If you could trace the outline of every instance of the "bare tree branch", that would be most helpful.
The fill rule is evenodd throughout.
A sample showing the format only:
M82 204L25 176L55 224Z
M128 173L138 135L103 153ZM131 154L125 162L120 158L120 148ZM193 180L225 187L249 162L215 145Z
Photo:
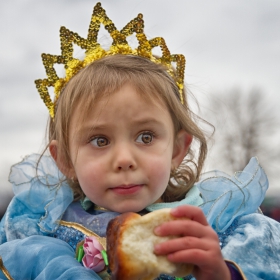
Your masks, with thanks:
M280 150L279 145L273 145L271 139L276 136L276 132L279 131L279 123L276 117L276 112L269 107L265 100L264 94L260 90L255 88L246 94L242 93L240 89L231 89L225 96L217 95L210 104L212 113L207 119L213 123L216 128L215 146L218 151L217 153L223 162L231 167L234 171L243 169L252 156L256 156L261 159L262 165L268 165L271 163L280 163ZM220 103L216 101L220 99Z

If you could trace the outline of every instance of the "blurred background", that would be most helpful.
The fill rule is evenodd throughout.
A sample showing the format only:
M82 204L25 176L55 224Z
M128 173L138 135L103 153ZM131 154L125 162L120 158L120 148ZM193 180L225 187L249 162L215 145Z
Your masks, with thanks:
M187 61L185 75L186 86L199 103L199 110L193 102L195 112L215 126L216 130L210 142L210 151L204 171L216 169L232 174L236 171L243 169L252 156L257 156L269 178L270 187L262 207L264 213L280 221L280 186L279 182L280 166L280 91L280 0L239 0L231 1L215 0L211 1L201 0L105 0L101 3L119 30L139 13L143 13L145 22L145 33L151 38L159 36L164 37L171 52L185 55ZM48 113L35 88L34 80L45 77L44 67L41 62L41 53L60 54L59 29L62 25L86 38L93 7L97 1L89 0L14 0L0 2L0 182L0 219L12 196L12 188L8 180L10 166L20 161L28 154L41 152L45 145L45 130ZM103 29L100 38L106 33Z

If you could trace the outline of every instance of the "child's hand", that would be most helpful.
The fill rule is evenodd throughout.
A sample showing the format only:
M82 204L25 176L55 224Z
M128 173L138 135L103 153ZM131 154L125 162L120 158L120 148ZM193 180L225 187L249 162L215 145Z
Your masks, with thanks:
M194 265L193 274L197 280L224 280L231 279L230 273L221 253L218 236L208 223L205 216L200 208L188 205L175 208L171 212L174 217L185 217L190 220L176 220L164 223L161 225L155 228L155 234L161 236L175 235L180 237L155 245L155 253L158 255L167 255L169 261L179 263L189 263Z

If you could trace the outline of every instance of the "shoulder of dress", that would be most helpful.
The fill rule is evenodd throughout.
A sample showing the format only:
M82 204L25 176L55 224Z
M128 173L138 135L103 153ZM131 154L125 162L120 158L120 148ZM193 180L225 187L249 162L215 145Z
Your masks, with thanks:
M219 171L208 172L203 175L201 181L196 184L201 193L204 202L201 206L205 214L210 225L218 232L223 232L229 227L236 218L247 214L256 213L264 198L268 185L268 180L264 171L256 158L252 158L243 171L237 172L232 176L231 176Z
M27 157L21 162L12 166L9 180L13 185L15 195L8 207L3 222L6 236L8 240L25 237L36 234L46 234L53 231L57 226L56 221L60 219L66 209L73 200L73 192L67 184L61 180L58 169L51 161L50 157L42 157L38 163L40 156L34 154Z

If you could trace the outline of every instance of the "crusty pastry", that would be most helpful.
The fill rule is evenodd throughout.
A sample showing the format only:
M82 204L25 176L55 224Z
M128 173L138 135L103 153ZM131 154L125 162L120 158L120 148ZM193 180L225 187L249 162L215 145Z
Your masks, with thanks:
M154 235L154 228L164 222L177 219L170 214L170 209L162 209L147 214L143 216L135 213L125 213L110 221L107 228L107 252L109 260L109 267L112 273L112 280L152 280L159 276L162 273L174 276L182 277L192 273L193 265L182 263L173 263L167 260L166 256L158 256L154 254L154 245L175 237L176 236L161 237Z

